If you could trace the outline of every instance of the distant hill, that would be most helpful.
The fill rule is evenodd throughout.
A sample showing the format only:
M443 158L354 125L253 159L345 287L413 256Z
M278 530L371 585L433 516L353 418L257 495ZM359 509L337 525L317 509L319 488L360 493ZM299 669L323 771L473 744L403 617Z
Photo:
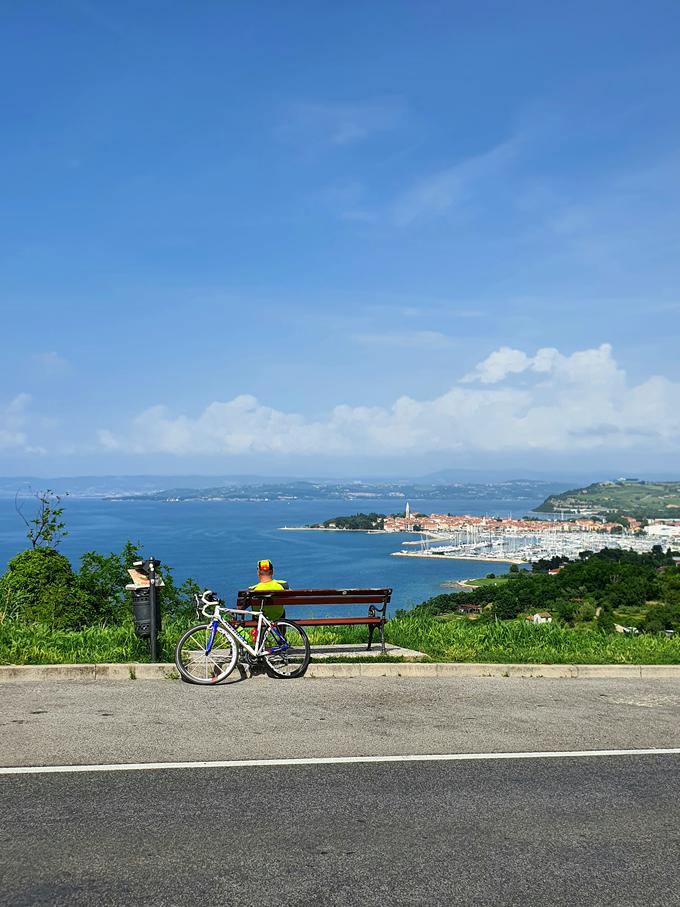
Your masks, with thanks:
M487 501L490 494L494 494L508 506L528 505L533 508L533 502L552 492L560 490L561 486L548 482L514 481L499 483L446 485L420 482L396 483L285 481L246 485L215 485L210 487L192 488L185 485L178 487L167 487L162 490L114 496L119 499L139 500L174 501L226 500L231 501L314 500L332 500L359 501L363 499L390 498L406 500L442 500L450 497L458 499L463 507L476 505L480 501Z
M551 495L535 510L546 513L564 512L603 515L619 514L633 517L637 519L680 518L680 482L648 482L635 479L624 479L616 481L594 483L584 488L574 489Z

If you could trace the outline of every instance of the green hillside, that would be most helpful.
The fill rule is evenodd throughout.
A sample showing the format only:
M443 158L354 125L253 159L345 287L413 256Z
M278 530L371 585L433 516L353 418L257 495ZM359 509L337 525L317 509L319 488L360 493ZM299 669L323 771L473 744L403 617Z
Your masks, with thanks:
M649 482L634 480L618 480L620 481L594 483L584 488L571 490L549 496L536 510L540 512L551 513L563 511L603 515L614 514L623 514L639 519L648 519L670 517L680 517L680 482Z

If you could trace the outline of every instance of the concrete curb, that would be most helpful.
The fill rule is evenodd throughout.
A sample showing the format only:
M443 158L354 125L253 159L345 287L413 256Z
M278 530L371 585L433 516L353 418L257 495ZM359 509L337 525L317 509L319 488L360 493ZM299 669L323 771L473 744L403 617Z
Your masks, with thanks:
M680 665L612 665L456 663L312 663L304 677L312 679L374 677L409 677L432 678L463 677L507 677L569 679L577 678L610 679L680 679ZM174 664L126 663L122 664L0 665L0 682L96 681L101 680L150 680L177 679L178 675Z

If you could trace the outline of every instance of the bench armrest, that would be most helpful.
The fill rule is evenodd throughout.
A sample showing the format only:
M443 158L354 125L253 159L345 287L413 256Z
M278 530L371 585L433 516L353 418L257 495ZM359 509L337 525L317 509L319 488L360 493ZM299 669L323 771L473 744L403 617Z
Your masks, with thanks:
M369 605L368 612L368 617L376 617L381 615L384 620L386 616L387 603L389 602L385 601L381 608L374 604Z

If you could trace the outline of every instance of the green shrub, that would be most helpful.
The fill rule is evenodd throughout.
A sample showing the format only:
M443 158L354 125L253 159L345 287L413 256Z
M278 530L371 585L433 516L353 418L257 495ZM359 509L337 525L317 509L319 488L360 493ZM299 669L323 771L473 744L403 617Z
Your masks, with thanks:
M599 629L605 632L614 632L615 621L612 609L609 605L603 606L597 618L597 625Z
M121 624L130 611L129 593L124 588L131 581L126 569L140 558L138 547L128 541L120 554L112 553L106 556L93 551L83 553L77 580L81 601L86 612L92 619L106 623Z
M575 619L580 622L589 622L594 620L596 615L596 606L592 601L586 600L577 606L575 613Z
M645 615L641 623L641 628L647 632L656 632L672 629L676 631L680 631L680 603L676 604L663 604L651 606Z
M88 604L82 601L76 577L68 559L52 548L38 547L20 553L9 562L6 572L0 581L0 599L4 610L25 622L40 622L55 628L77 628L86 625L92 616Z

